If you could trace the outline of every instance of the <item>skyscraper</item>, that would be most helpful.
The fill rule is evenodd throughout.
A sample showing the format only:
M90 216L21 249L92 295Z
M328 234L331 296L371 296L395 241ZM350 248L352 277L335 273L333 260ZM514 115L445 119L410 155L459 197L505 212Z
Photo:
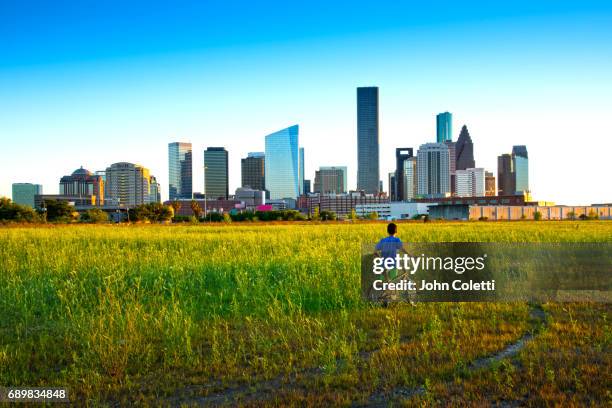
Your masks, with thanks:
M417 157L411 157L404 160L403 165L403 196L399 199L403 201L415 199L418 189L418 178L417 161Z
M106 169L105 200L105 205L118 205L130 207L149 203L151 198L150 191L150 180L151 176L149 170L140 165L126 162L121 162L113 164Z
M304 193L304 175L305 171L304 156L304 148L300 146L299 151L299 189L300 187L299 195L305 194Z
M182 198L187 199L192 198L192 175L193 171L192 162L192 143L174 142L168 144L169 160L169 182L168 191L170 200Z
M445 196L451 193L450 180L450 160L448 147L443 143L428 143L420 146L417 155L417 170L418 186L417 191L419 195L432 196Z
M518 195L527 193L530 191L529 186L528 155L526 145L515 145L512 150L512 156L514 175L514 192Z
M511 154L503 154L498 157L498 195L514 195L515 190L514 179L513 161Z
M388 173L388 179L389 197L391 201L397 201L396 183L396 179L395 177L396 171L395 171Z
M456 170L464 170L468 168L475 168L475 163L473 149L473 143L471 139L470 135L466 126L464 125L462 128L459 136L455 146L456 164Z
M488 196L495 196L496 194L496 187L495 183L496 181L493 172L487 172L489 171L485 172L485 195Z
M375 194L379 192L379 93L377 87L359 87L357 90L357 146L358 154L357 163L358 167L357 176L357 189L365 191L367 193Z
M295 125L271 134L265 137L265 184L272 200L288 198L296 199L299 195L300 190L299 183L299 126Z
M256 190L265 190L265 152L250 152L247 157L241 159L241 175L242 187L249 187Z
M86 196L90 195L94 197L95 205L100 206L104 205L105 184L102 175L94 174L88 170L81 167L77 169L70 175L63 176L60 180L59 189L59 194L67 196Z
M208 147L204 152L204 175L205 183L204 188L207 199L227 199L229 194L228 171L228 152L222 147Z
M326 167L321 167L315 172L314 189L315 193L334 193L339 194L347 192L347 168L344 166L330 166Z
M437 143L443 143L447 141L452 141L452 114L448 112L439 113L436 117Z
M150 180L150 187L149 202L152 203L160 203L161 201L161 190L160 185L155 177L156 176L151 175Z
M458 197L480 197L485 196L485 173L483 168L468 168L468 169L456 171L456 183L455 192Z
M396 160L395 183L395 197L391 197L392 200L401 201L405 199L404 186L404 161L409 158L413 156L413 148L396 148Z
M456 143L451 141L445 141L444 144L448 147L449 151L450 165L450 175L451 193L455 193L455 183L456 161Z
M26 183L12 183L12 201L17 204L27 206L34 208L35 206L35 195L43 195L43 190L42 185L38 184Z

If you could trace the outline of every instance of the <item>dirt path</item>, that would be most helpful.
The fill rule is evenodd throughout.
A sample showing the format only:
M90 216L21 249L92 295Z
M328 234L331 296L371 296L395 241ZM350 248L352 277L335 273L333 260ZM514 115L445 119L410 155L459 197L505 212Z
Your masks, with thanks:
M218 392L214 392L206 396L193 395L207 388L220 388L221 384L194 385L178 391L174 396L164 400L162 404L173 406L216 406L235 403L247 404L269 400L281 388L301 389L300 379L311 379L323 374L323 370L317 367L294 373L287 377L281 376L252 384L240 385L226 388ZM495 363L514 356L533 338L547 321L545 311L538 305L530 305L531 328L520 339L501 350L491 355L474 360L468 366L468 371L475 371L489 367ZM377 391L370 395L366 403L354 403L354 407L386 407L392 401L397 401L424 394L426 390L424 386L410 387L399 386L385 391ZM362 352L358 355L362 361L367 362L379 349L366 352Z
M502 360L515 356L531 340L535 337L547 322L546 314L540 305L530 305L530 316L532 323L530 328L520 339L501 350L489 356L477 359L473 361L468 365L467 369L471 372L486 368ZM416 387L396 387L385 392L377 392L371 395L367 403L363 404L355 404L354 407L387 407L391 401L396 401L413 397L419 395L423 395L426 391L425 386L418 386Z

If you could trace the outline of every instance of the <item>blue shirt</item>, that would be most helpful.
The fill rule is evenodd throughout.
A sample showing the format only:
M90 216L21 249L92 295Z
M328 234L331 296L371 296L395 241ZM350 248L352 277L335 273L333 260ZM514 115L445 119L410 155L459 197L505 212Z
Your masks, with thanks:
M382 258L395 258L399 250L402 249L402 243L400 239L396 237L392 236L388 236L388 237L381 239L376 246L376 250L381 251Z

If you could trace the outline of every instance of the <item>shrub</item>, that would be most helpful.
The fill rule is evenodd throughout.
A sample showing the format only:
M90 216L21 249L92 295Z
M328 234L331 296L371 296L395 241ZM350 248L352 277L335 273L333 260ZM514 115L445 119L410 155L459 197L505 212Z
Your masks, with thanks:
M533 216L534 220L536 221L540 221L542 218L542 213L540 211L536 211Z
M98 208L94 208L86 211L80 215L80 219L82 222L95 223L106 223L109 219L109 214L104 211Z
M0 198L0 220L5 221L28 222L41 222L41 217L37 214L35 210L29 207L13 203L10 199L6 198Z
M320 212L320 219L324 221L331 220L336 220L337 218L336 212L330 211L325 210Z
M77 211L76 213L75 207L64 201L52 200L45 200L43 204L44 212L47 221L56 222L70 222L75 220L79 215Z
M591 209L588 214L587 217L588 220L595 220L599 219L598 213Z
M131 221L144 221L157 222L168 221L172 219L174 214L172 206L166 206L160 203L150 203L141 205L129 210L129 217Z

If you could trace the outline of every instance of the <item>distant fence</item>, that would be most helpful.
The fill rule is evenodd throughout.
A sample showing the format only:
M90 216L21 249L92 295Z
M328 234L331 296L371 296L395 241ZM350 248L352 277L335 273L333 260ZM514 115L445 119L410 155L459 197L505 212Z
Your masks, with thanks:
M595 215L600 219L612 219L612 207L608 206L470 206L469 211L469 219L480 219L485 218L489 220L509 220L534 219L535 213L539 211L542 220L553 220L580 219L581 216L585 217Z

